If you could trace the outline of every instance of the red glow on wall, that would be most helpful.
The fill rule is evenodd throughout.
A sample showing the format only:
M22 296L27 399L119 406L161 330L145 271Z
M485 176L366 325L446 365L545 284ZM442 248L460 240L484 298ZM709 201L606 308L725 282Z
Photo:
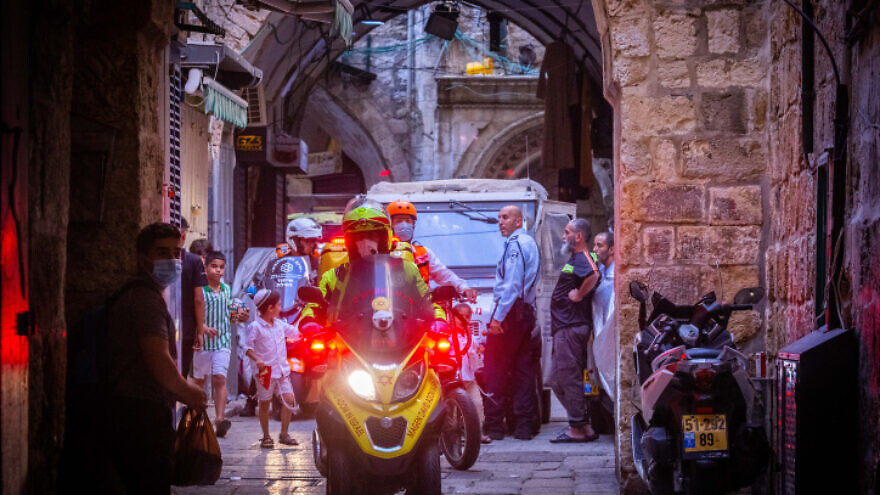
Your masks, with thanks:
M28 360L28 338L17 334L17 315L28 310L28 303L21 289L19 265L19 242L11 209L3 207L2 230L0 237L0 254L2 278L2 311L0 311L0 327L2 343L0 357L3 366L26 367ZM22 249L26 249L26 245L22 245ZM4 206L6 205L4 193Z
M386 177L390 176L391 173L390 170L381 170L379 174L380 177Z

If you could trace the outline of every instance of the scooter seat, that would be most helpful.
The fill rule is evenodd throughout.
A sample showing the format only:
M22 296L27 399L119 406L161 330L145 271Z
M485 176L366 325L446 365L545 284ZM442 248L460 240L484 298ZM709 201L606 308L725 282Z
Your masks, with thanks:
M723 350L718 349L704 348L692 348L685 351L687 359L717 359Z

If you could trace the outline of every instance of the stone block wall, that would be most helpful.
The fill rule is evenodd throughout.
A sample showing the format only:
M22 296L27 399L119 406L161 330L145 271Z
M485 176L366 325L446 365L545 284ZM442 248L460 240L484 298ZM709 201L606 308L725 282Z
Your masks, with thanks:
M768 90L765 69L767 61L766 24L764 2L722 1L711 2L643 0L612 0L594 3L601 25L607 24L605 52L606 95L615 100L616 134L615 206L618 322L620 331L619 364L618 449L623 493L637 489L631 455L630 416L635 412L629 400L635 387L631 348L637 325L638 307L627 291L630 280L640 280L678 303L693 303L701 295L712 290L729 302L739 288L761 284L765 267L768 186L766 178L768 156L767 127ZM760 312L737 315L730 326L741 348L763 348L764 318Z
M820 31L827 39L849 93L849 136L847 144L847 181L842 246L843 272L837 285L841 304L841 316L847 327L854 328L859 339L859 493L876 493L880 482L880 331L880 196L880 103L877 97L880 83L880 8L864 9L871 2L853 1L813 0L814 16ZM766 279L771 303L767 311L767 348L773 352L798 339L815 328L816 213L817 191L815 168L820 156L834 145L834 111L836 99L836 85L830 60L817 36L815 43L815 90L813 142L811 153L805 155L802 146L801 92L803 87L801 59L801 18L783 3L774 3L768 7L767 16L771 26L769 78L770 84L768 136L771 147L768 175L770 228L766 256ZM860 19L865 30L848 30L848 26L857 26Z

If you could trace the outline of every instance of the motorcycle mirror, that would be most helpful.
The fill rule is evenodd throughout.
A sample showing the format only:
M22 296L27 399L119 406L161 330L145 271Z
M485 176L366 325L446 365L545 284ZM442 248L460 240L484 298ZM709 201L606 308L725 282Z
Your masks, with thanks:
M648 290L645 285L638 281L632 281L629 285L630 293L633 298L641 303L646 303L648 296Z
M734 299L734 304L755 304L764 298L765 292L764 287L751 287L749 288L744 288L737 293Z
M321 305L325 305L326 301L323 294L321 290L315 287L307 286L303 286L298 289L297 295L300 300L308 303L312 303Z
M439 286L433 290L431 295L434 302L443 302L448 301L454 299L457 294L457 292L455 288L451 286Z

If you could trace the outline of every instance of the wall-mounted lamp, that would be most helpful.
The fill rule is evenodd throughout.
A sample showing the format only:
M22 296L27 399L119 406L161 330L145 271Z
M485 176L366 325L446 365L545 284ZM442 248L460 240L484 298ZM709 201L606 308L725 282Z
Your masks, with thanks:
M372 15L369 9L365 3L361 3L363 4L358 5L357 10L359 14L360 19L359 23L365 25L372 26L376 26L383 25L385 21L373 19Z

